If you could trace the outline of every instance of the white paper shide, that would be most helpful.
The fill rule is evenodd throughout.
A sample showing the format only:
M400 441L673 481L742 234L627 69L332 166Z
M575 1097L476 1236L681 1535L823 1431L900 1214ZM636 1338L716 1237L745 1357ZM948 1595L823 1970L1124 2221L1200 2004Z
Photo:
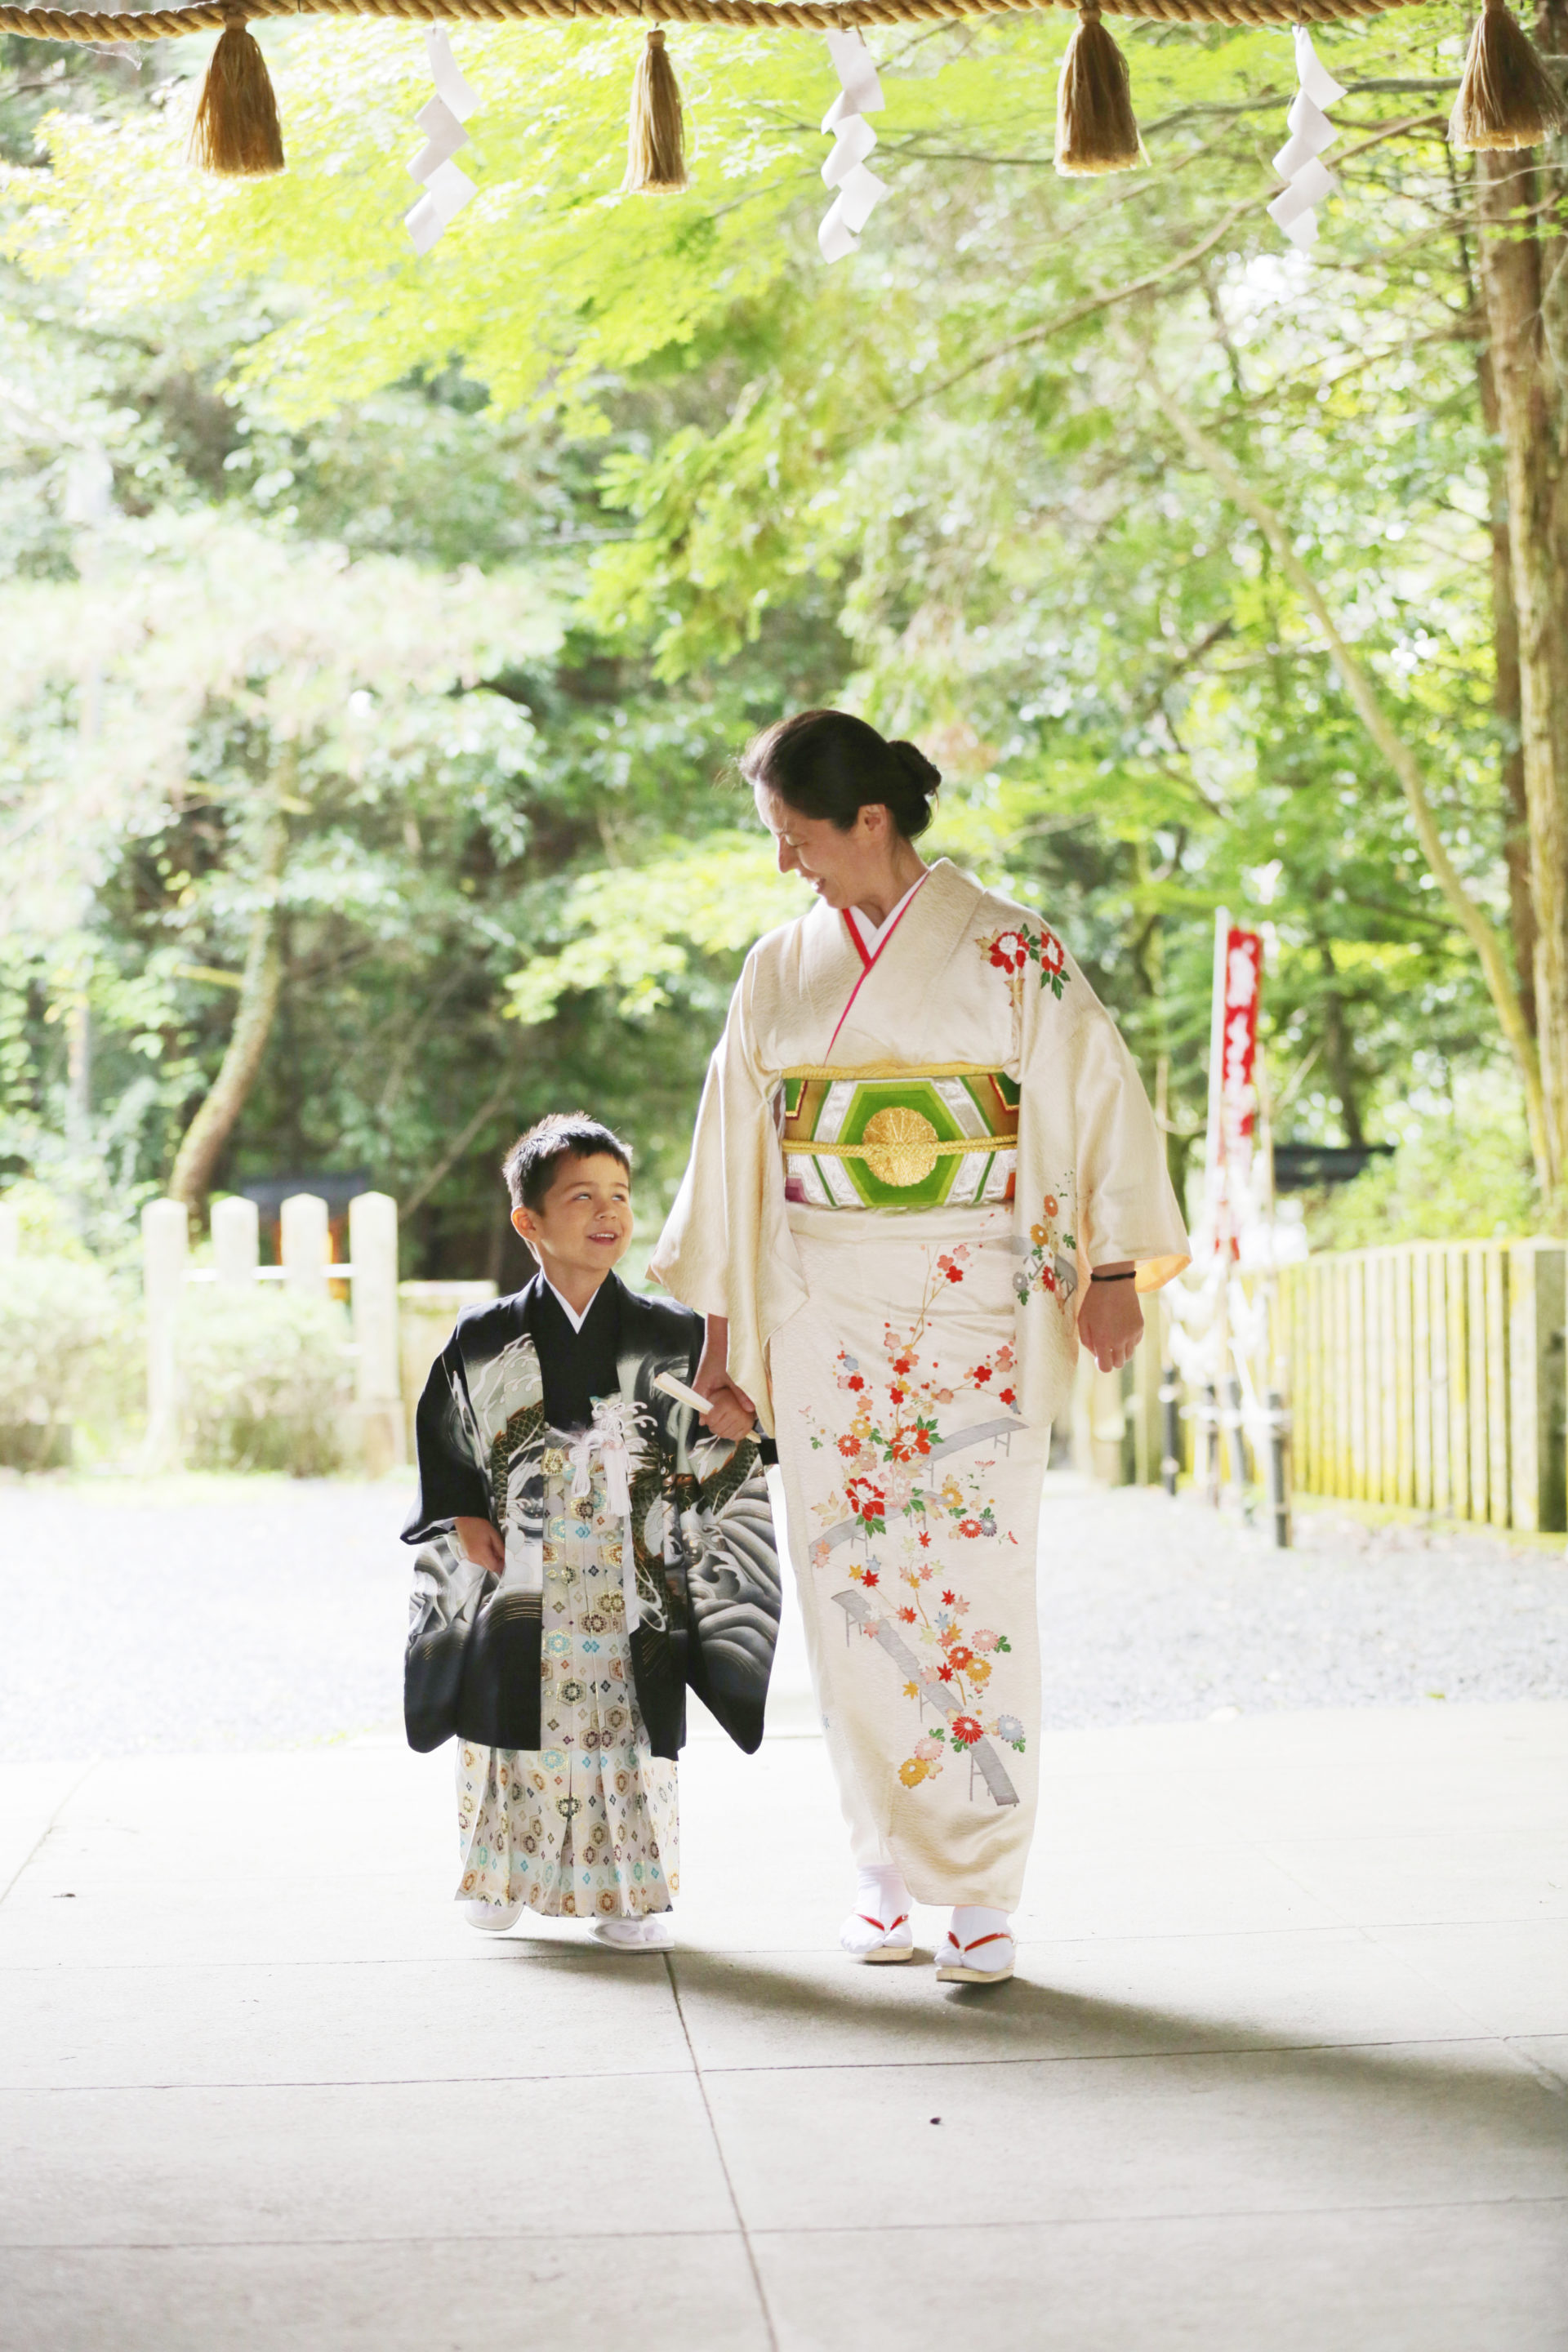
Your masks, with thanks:
M424 193L405 215L405 226L417 252L422 256L429 251L478 189L467 173L451 159L468 142L464 124L479 102L457 65L445 27L432 25L426 32L426 47L436 93L415 118L427 142L407 167L412 177L423 184Z
M828 32L825 37L841 84L841 92L823 119L823 134L834 137L834 147L822 167L822 178L836 197L818 227L818 242L825 260L830 264L855 250L869 216L888 187L867 165L866 160L877 144L877 133L865 117L885 106L875 66L858 32Z
M1324 110L1347 94L1317 57L1307 27L1297 26L1293 36L1300 88L1287 117L1291 136L1273 159L1273 167L1289 184L1266 209L1287 238L1300 250L1308 250L1317 239L1316 208L1333 190L1337 184L1321 158L1338 134Z

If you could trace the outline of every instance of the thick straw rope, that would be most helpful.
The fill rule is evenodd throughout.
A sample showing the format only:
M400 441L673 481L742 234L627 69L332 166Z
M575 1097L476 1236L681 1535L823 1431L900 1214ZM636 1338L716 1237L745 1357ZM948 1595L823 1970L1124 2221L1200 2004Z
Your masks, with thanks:
M422 23L439 21L483 23L521 20L559 23L613 17L752 28L774 26L814 32L880 25L915 24L1076 6L1076 0L657 0L657 7L644 0L244 0L244 15L252 19L305 15L367 16ZM47 39L100 44L174 37L202 31L222 31L226 20L224 0L195 0L195 5L121 14L0 5L0 31ZM1114 0L1114 15L1166 21L1261 25L1329 22L1378 16L1390 6L1421 5L1421 0Z

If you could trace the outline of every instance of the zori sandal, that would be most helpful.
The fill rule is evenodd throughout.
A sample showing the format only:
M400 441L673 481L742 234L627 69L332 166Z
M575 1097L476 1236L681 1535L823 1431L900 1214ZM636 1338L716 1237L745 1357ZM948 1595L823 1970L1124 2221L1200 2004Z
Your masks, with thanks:
M1012 1979L1016 1963L1016 1944L1005 1918L1001 1928L991 1928L966 1939L962 1929L973 1922L965 1919L961 1912L955 1911L943 1950L939 1958L936 1970L938 1981L973 1984L998 1984Z
M865 1964L896 1964L909 1961L913 1956L913 1937L907 1912L886 1922L865 1912L851 1914L841 1929L841 1945L853 1959Z

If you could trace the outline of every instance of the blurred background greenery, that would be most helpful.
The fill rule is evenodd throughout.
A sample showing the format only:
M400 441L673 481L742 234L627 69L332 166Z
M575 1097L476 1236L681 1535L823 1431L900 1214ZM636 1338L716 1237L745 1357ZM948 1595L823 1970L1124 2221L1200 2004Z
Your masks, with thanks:
M1340 183L1312 260L1288 249L1264 213L1296 72L1286 31L1121 25L1151 164L1110 182L1060 181L1050 167L1055 73L1067 26L1005 18L877 37L886 198L854 259L827 270L816 251L829 61L812 37L682 31L671 42L696 135L689 195L617 194L635 26L460 28L479 196L423 262L399 226L428 71L417 32L385 23L272 22L259 28L279 90L290 170L274 183L201 183L180 157L205 39L100 52L7 37L0 44L5 244L0 314L0 1185L24 1210L27 1250L128 1276L141 1202L338 1173L399 1200L405 1276L522 1278L497 1164L510 1137L547 1108L591 1106L634 1142L650 1231L679 1180L700 1076L746 944L797 908L726 769L747 733L790 708L839 702L924 745L947 777L932 847L1049 912L1116 1013L1161 1106L1180 1181L1203 1125L1213 912L1224 901L1268 939L1265 1035L1279 1137L1398 1150L1310 1207L1320 1242L1530 1231L1540 1218L1517 1078L1472 953L1422 857L1399 787L1345 698L1313 618L1149 394L1152 375L1273 503L1415 755L1464 884L1505 929L1521 866L1518 729L1496 656L1499 471L1477 308L1472 164L1441 140L1467 18L1435 4L1318 36L1342 82ZM215 1409L204 1459L246 1459L246 1415ZM109 1315L85 1274L72 1315Z

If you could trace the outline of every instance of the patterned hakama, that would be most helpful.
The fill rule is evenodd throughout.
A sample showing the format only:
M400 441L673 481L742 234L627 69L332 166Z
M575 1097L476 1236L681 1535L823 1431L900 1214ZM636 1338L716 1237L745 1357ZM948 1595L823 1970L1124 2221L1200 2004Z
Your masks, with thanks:
M625 1520L609 1507L602 1468L595 1465L591 1496L574 1500L563 1437L552 1432L545 1447L541 1749L489 1748L459 1738L456 1748L462 1896L500 1906L521 1902L546 1916L636 1916L668 1909L679 1886L677 1766L653 1755L634 1691L622 1585Z

